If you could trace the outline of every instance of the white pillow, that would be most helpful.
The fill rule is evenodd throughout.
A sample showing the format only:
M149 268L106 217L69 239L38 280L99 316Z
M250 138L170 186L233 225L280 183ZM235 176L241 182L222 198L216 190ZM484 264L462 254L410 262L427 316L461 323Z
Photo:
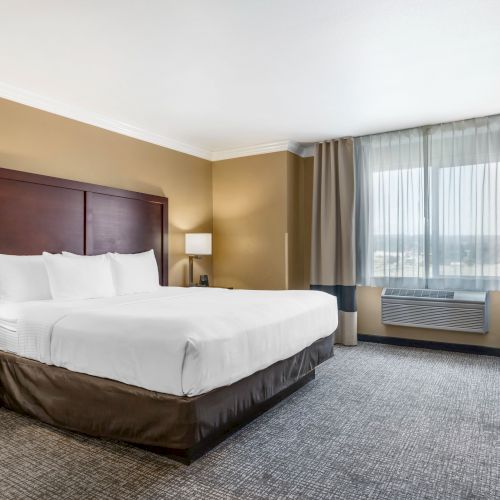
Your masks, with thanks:
M158 267L153 250L136 254L127 254L107 253L111 266L113 279L117 295L123 295L155 291L160 287Z
M35 300L47 300L52 298L47 273L42 256L17 256L0 254L0 301L4 301L17 302Z
M53 298L58 300L65 299L83 299L115 296L115 294L109 261L105 255L93 256L74 256L74 259L64 255L55 255L44 253L43 257L47 271L51 291Z

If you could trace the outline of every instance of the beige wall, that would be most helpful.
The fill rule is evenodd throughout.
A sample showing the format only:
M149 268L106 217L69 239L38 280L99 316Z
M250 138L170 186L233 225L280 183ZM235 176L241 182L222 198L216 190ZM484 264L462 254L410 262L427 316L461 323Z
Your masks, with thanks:
M308 289L310 284L310 271L311 249L312 214L313 175L314 161L313 157L308 157L303 160L304 171L302 188L303 194L303 205L302 209L303 213L303 228L302 232L304 239L304 289Z
M303 158L291 153L287 153L287 207L288 257L288 289L309 289L310 254L311 248L310 242L311 234L312 182L313 166L312 158Z
M184 254L184 233L190 231L212 232L212 207L211 162L154 145L5 100L0 99L0 167L26 171L169 197L169 234L170 284L181 285L186 283L187 259ZM197 274L202 270L211 274L211 258L205 258L197 264Z
M302 158L288 151L213 162L214 244L214 265L215 283L220 286L231 286L250 289L302 289L308 287L308 257L310 252L306 209L305 204L309 198L304 186L309 187L312 182L312 164L306 164Z
M277 152L268 154L245 157L214 162L212 177L213 182L214 248L213 265L216 285L252 289L282 289L286 287L286 257L285 247L287 227L287 152Z

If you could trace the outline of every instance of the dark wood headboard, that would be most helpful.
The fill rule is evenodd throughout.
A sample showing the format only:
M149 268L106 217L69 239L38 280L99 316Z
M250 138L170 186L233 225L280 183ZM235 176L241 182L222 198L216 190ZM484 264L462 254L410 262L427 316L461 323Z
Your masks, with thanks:
M94 255L107 252L136 253L154 249L159 269L161 284L168 285L168 199L162 197L12 170L0 168L0 253L15 255L37 255L44 251L56 253L64 250L83 255Z

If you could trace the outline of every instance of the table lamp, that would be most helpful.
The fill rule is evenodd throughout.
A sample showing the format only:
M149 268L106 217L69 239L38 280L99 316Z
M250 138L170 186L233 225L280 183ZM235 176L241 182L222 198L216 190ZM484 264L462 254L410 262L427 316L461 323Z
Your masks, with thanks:
M212 255L212 233L185 233L185 252L189 257L189 276L188 280L189 282L188 286L194 286L193 277L193 263L194 259L200 259L204 255Z

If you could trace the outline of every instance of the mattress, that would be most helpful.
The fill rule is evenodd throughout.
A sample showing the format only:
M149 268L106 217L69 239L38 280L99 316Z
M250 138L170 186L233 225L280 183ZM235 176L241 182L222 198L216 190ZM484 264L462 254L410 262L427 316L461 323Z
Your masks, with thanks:
M17 354L73 371L114 380L153 391L179 396L196 396L233 383L296 354L318 340L329 336L337 327L337 310L335 298L325 293L313 291L257 291L168 287L161 287L157 292L121 297L72 301L47 301L23 304L20 308L17 322L18 348Z

